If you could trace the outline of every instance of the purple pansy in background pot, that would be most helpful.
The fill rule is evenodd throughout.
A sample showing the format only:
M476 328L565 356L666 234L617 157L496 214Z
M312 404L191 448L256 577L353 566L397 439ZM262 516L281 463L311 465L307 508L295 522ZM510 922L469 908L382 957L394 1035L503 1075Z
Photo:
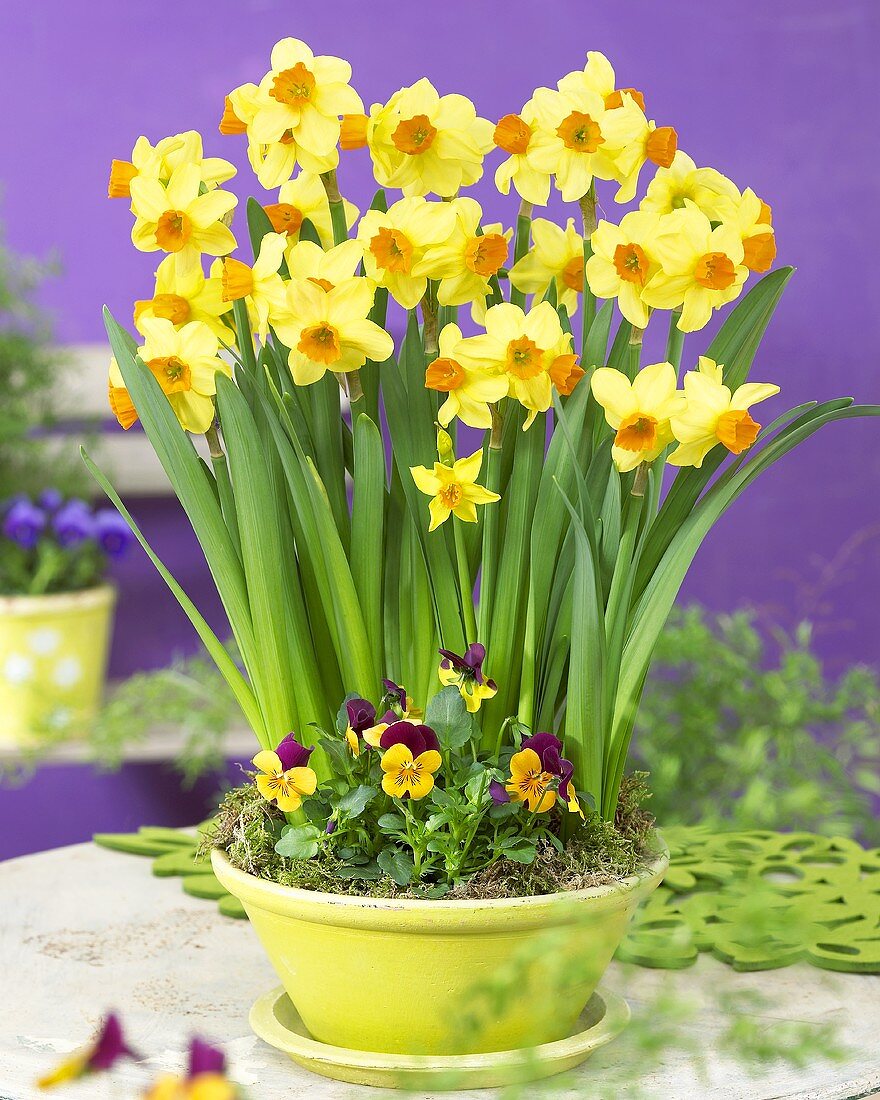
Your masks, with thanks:
M189 1057L189 1077L193 1078L201 1074L208 1073L222 1075L226 1070L226 1061L225 1054L219 1049L198 1037L193 1037L190 1044Z
M39 1080L38 1084L41 1089L47 1089L76 1080L93 1073L108 1071L119 1061L125 1058L137 1060L140 1056L129 1047L124 1038L122 1027L118 1017L112 1013L105 1020L92 1044L86 1048L69 1056L52 1071Z
M438 672L440 681L446 686L454 686L458 688L469 712L476 713L480 708L482 702L493 697L497 691L497 686L493 680L484 676L482 667L486 655L485 646L477 642L469 645L463 657L445 649L438 650L442 658Z
M71 499L59 507L52 518L52 528L59 545L66 548L72 548L89 539L95 535L95 519L90 508L84 501L77 499Z
M57 489L53 488L49 488L42 491L37 497L36 501L39 507L49 512L54 512L59 509L64 501L63 494Z
M112 509L101 509L94 515L94 536L102 550L109 558L118 559L125 553L133 541L134 537L126 522L119 513Z
M240 1094L237 1086L226 1078L226 1058L222 1051L196 1036L190 1042L188 1069L185 1077L165 1075L145 1094L145 1100L235 1100Z
M2 529L4 536L25 549L33 549L36 545L46 526L46 514L27 498L14 500L6 510L3 518Z

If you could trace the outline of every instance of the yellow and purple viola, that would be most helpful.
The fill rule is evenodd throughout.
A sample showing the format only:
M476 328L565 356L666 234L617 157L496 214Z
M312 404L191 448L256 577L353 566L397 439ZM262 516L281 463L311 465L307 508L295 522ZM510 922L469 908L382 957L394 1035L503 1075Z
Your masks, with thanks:
M62 1061L51 1071L38 1080L39 1089L48 1089L69 1083L91 1075L112 1070L117 1063L125 1059L139 1060L140 1056L126 1042L119 1017L111 1012L104 1020L93 1041L86 1047L70 1055Z
M417 801L430 793L435 784L434 775L440 768L442 761L439 742L435 732L427 725L401 720L388 726L381 735L379 746L383 751L381 765L383 773L382 788L387 794L395 798Z
M314 748L302 745L291 732L282 740L274 751L264 750L256 754L252 762L259 772L256 778L257 788L266 800L275 803L283 812L294 812L300 808L303 798L315 793L317 785L317 775L307 763Z
M441 659L438 671L440 681L446 686L454 686L458 688L467 708L470 713L478 712L483 702L494 697L497 693L497 686L494 681L484 675L482 666L486 656L485 647L480 643L471 643L461 657L447 649L440 649Z
M562 757L562 741L550 732L540 732L523 740L518 751L511 756L510 767L511 776L506 785L494 780L490 785L490 792L494 801L498 804L511 801L525 803L531 813L544 812L553 809L558 799L565 803L569 811L584 815L578 801L573 782L574 766L570 761Z
M227 1078L226 1058L223 1051L195 1036L190 1042L187 1073L183 1076L163 1075L146 1094L145 1100L237 1100L241 1090Z

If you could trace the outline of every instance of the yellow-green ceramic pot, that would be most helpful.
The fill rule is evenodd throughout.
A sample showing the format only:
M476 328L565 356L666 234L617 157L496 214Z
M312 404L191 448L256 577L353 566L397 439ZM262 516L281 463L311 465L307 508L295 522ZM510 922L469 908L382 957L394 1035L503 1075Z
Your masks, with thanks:
M109 585L80 592L54 595L0 597L0 745L28 745L47 737L81 735L100 705L105 679L115 592Z
M645 872L613 885L544 896L478 901L384 899L342 896L289 888L254 877L232 866L224 853L213 851L213 869L224 887L241 900L271 963L310 1035L321 1043L363 1051L434 1056L514 1050L558 1041L570 1035L621 941L635 907L659 885L668 863L667 852L659 853Z

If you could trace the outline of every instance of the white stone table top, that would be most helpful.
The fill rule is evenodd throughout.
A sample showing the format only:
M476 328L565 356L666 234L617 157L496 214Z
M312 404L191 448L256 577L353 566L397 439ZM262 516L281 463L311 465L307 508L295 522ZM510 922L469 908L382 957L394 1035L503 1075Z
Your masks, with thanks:
M82 844L0 864L0 1100L34 1100L39 1095L32 1082L56 1060L88 1039L102 1013L115 1008L122 1014L130 1041L150 1058L142 1065L125 1064L112 1078L93 1077L57 1094L60 1100L133 1100L157 1072L178 1069L189 1034L198 1033L224 1046L236 1078L255 1100L390 1098L388 1090L361 1088L315 1077L249 1033L248 1010L257 996L278 984L248 923L221 917L213 904L184 895L177 880L152 877L148 861ZM880 976L832 975L805 965L756 974L738 974L712 958L702 958L695 968L671 973L613 965L605 981L629 1000L635 1017L654 1009L664 988L700 1002L700 1011L682 1025L683 1045L668 1046L658 1063L648 1067L626 1032L557 1088L529 1089L530 1093L608 1100L853 1100L880 1091ZM754 1072L716 1050L726 1023L718 1004L718 991L756 991L769 1002L760 1012L762 1025L771 1031L793 1021L816 1027L833 1022L851 1053L843 1064L819 1060L805 1069L778 1062ZM703 1078L692 1052L695 1044L706 1056L708 1077ZM487 1090L453 1095L489 1100L497 1094Z

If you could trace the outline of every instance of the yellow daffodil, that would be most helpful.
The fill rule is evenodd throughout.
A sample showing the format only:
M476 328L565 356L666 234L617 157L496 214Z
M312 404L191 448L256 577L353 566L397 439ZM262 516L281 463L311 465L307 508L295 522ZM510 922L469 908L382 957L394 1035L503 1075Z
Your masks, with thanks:
M614 197L617 203L628 203L634 198L642 168L649 161L660 168L667 169L671 167L677 151L677 133L672 126L657 127L655 122L646 118L640 109L641 126L635 137L620 148L603 147L597 155L594 170L596 176L602 179L617 181L620 185Z
M138 329L141 318L164 318L171 321L176 327L194 321L204 322L219 339L229 342L234 339L233 331L222 318L230 313L231 305L223 300L221 279L219 272L215 275L212 267L211 277L206 278L199 263L182 270L178 267L174 256L168 256L160 263L155 275L155 290L152 298L136 301L134 307L134 322Z
M263 187L269 189L282 185L289 180L298 164L306 171L316 174L333 167L336 163L332 156L317 156L299 146L291 130L285 131L279 140L270 142L257 141L253 137L253 122L261 103L260 90L256 84L246 83L229 93L220 126L221 133L228 134L246 133L248 137L247 154L252 169Z
M557 797L555 790L550 789L554 779L553 774L544 770L538 753L529 747L514 754L510 761L511 780L505 786L512 802L524 802L532 813L549 811L554 807Z
M437 296L440 305L461 305L485 298L490 292L489 280L505 265L508 257L510 232L504 233L500 225L487 225L480 232L482 209L476 200L469 198L458 198L450 202L456 217L452 232L446 239L428 248L423 259L413 267L413 275L424 274L439 281Z
M424 295L427 285L427 275L423 261L428 250L452 236L456 223L456 212L451 203L428 201L421 197L407 197L393 204L387 211L367 210L358 227L358 238L364 247L364 265L366 274L380 286L386 287L394 299L406 309L413 309ZM416 276L417 267L422 273Z
M466 339L458 349L458 360L466 355L466 365L489 374L503 374L508 379L508 394L529 410L523 429L530 427L538 412L546 411L552 403L553 372L564 366L563 376L568 377L574 361L571 352L571 335L562 329L557 312L546 300L533 307L526 313L519 307L510 303L501 303L488 309L485 316L486 333Z
M309 279L293 280L286 284L285 301L273 318L273 325L279 338L290 350L289 361L296 385L308 385L321 379L327 370L342 373L359 369L368 358L376 362L384 362L393 353L393 341L390 335L368 318L374 300L375 284L369 279L358 277L345 280L328 291Z
M508 114L501 118L493 132L493 144L509 155L496 169L494 179L499 192L505 195L509 193L511 184L524 201L537 205L547 205L550 187L550 170L538 166L535 158L543 164L546 158L542 159L541 152L550 142L552 131L552 116L540 102L532 98L524 106L519 114Z
M483 451L479 450L467 458L459 459L449 466L436 462L432 471L423 466L411 467L411 473L416 485L421 492L432 497L429 508L431 518L429 531L433 531L453 514L464 522L477 522L476 505L484 505L498 501L501 496L476 484L482 463Z
M707 454L720 443L737 456L754 443L761 427L753 420L748 411L752 406L779 393L779 387L773 384L745 383L733 392L723 382L723 368L712 360L701 356L698 370L687 372L684 379L684 390L687 401L686 408L671 418L671 429L680 445L669 455L668 460L672 465L700 467Z
M499 370L486 369L468 354L468 343L457 324L447 324L439 335L439 356L427 366L425 387L448 395L438 413L440 423L447 426L456 416L472 428L488 429L492 427L491 405L506 397L510 384L505 373Z
M559 85L561 90L571 87L586 87L602 97L604 105L609 109L621 106L623 93L628 94L644 112L645 106L644 98L641 92L631 87L617 88L615 71L608 58L599 51L588 51L586 65L582 71L576 71L563 78Z
M192 321L176 329L170 320L163 318L141 318L141 328L146 341L138 350L139 356L157 380L183 428L193 434L204 434L214 420L214 404L212 399L216 393L216 376L218 372L231 377L230 366L218 357L218 338L204 322Z
M684 207L687 200L695 205L712 221L726 220L732 217L739 199L739 192L733 182L713 168L697 168L693 160L681 150L677 150L669 168L659 168L650 184L640 204L641 209L666 214Z
M565 229L546 219L536 218L531 222L533 246L510 270L510 283L522 292L534 295L537 301L542 300L551 283L555 281L558 304L564 306L570 316L576 311L579 297L583 290L584 272L584 239L575 227L574 219L568 218Z
M131 180L131 208L136 217L131 236L135 247L142 251L163 251L174 254L181 269L191 266L203 252L213 256L226 255L236 248L235 238L223 220L237 204L236 196L219 188L200 193L200 170L195 164L184 164L174 169L166 186L157 179L138 176Z
M683 332L695 331L705 326L713 311L738 297L748 275L748 268L743 265L744 250L741 236L736 226L725 222L713 228L708 217L688 199L684 208L665 216L652 248L661 267L642 291L642 300L649 306L667 309L683 307L677 326Z
M222 278L222 293L224 302L231 303L240 299L246 300L252 328L264 343L268 332L270 312L280 307L285 297L285 285L278 273L287 241L283 234L267 233L262 239L257 257L252 266L229 256L223 261Z
M412 751L406 744L398 743L393 745L382 754L381 765L383 773L382 788L390 797L403 798L407 796L413 800L419 800L429 794L434 786L434 773L440 768L442 761L440 753L433 749L429 749L414 757Z
M373 104L366 128L366 138L372 156L375 177L382 186L400 188L406 196L422 196L432 193L442 197L452 197L464 186L469 186L481 178L483 157L492 147L493 126L488 120L478 117L473 103L464 96L455 94L440 96L429 80L422 78L410 87L399 89L387 104Z
M533 98L537 108L548 120L547 136L535 150L533 162L536 167L553 174L564 201L576 201L588 193L594 174L596 156L602 148L620 149L635 139L640 132L643 117L639 108L629 95L625 95L620 106L607 109L602 97L588 86L582 72L570 74L559 81L558 90L542 88L537 90Z
M108 196L112 198L123 197L129 198L131 180L138 177L167 181L175 169L188 163L198 168L200 182L208 190L232 178L236 173L235 167L229 162L220 158L204 158L202 136L194 130L160 139L154 148L145 136L139 137L132 152L131 161L112 160Z
M605 413L606 420L616 433L611 455L619 471L628 472L644 462L649 463L656 459L673 439L670 418L684 411L686 404L684 397L676 392L676 371L670 363L658 363L644 367L631 382L624 373L612 368L598 368L593 374L591 382L594 397Z
M300 808L303 797L313 794L317 786L317 776L313 769L307 766L296 766L285 769L281 758L277 752L269 750L263 750L254 757L252 762L259 772L255 781L260 794L268 801L273 802L284 812L293 812Z
M624 216L619 225L601 220L591 238L592 255L586 264L586 274L591 289L596 296L605 299L617 298L621 313L634 326L643 329L647 326L650 311L642 296L644 289L661 267L656 258L655 242L663 222L659 215L644 211L632 211Z
M138 419L138 415L127 388L115 357L111 357L109 368L108 387L108 402L111 410L122 428L127 431Z
M326 251L312 241L301 241L288 244L284 256L291 279L308 279L326 291L355 275L355 271L363 256L363 245L358 239L351 239Z
M772 224L772 212L770 206L759 199L752 189L746 189L739 200L734 217L728 220L737 227L743 244L744 254L743 263L751 272L762 273L768 271L776 257L775 233Z
M326 192L319 176L311 172L301 171L295 178L283 183L279 191L278 202L263 207L275 232L287 234L289 244L298 240L303 221L308 220L313 226L324 249L332 247L334 239L329 203ZM358 217L359 209L347 200L343 200L348 229L353 226Z
M363 111L361 99L350 85L351 67L347 61L331 56L316 56L304 42L293 38L284 38L273 47L269 71L260 82L251 105L253 116L245 119L249 139L262 145L272 145L286 139L320 163L318 168L307 164L310 170L327 171L338 163L337 145L340 134L339 115ZM239 119L238 104L243 97L231 96Z

